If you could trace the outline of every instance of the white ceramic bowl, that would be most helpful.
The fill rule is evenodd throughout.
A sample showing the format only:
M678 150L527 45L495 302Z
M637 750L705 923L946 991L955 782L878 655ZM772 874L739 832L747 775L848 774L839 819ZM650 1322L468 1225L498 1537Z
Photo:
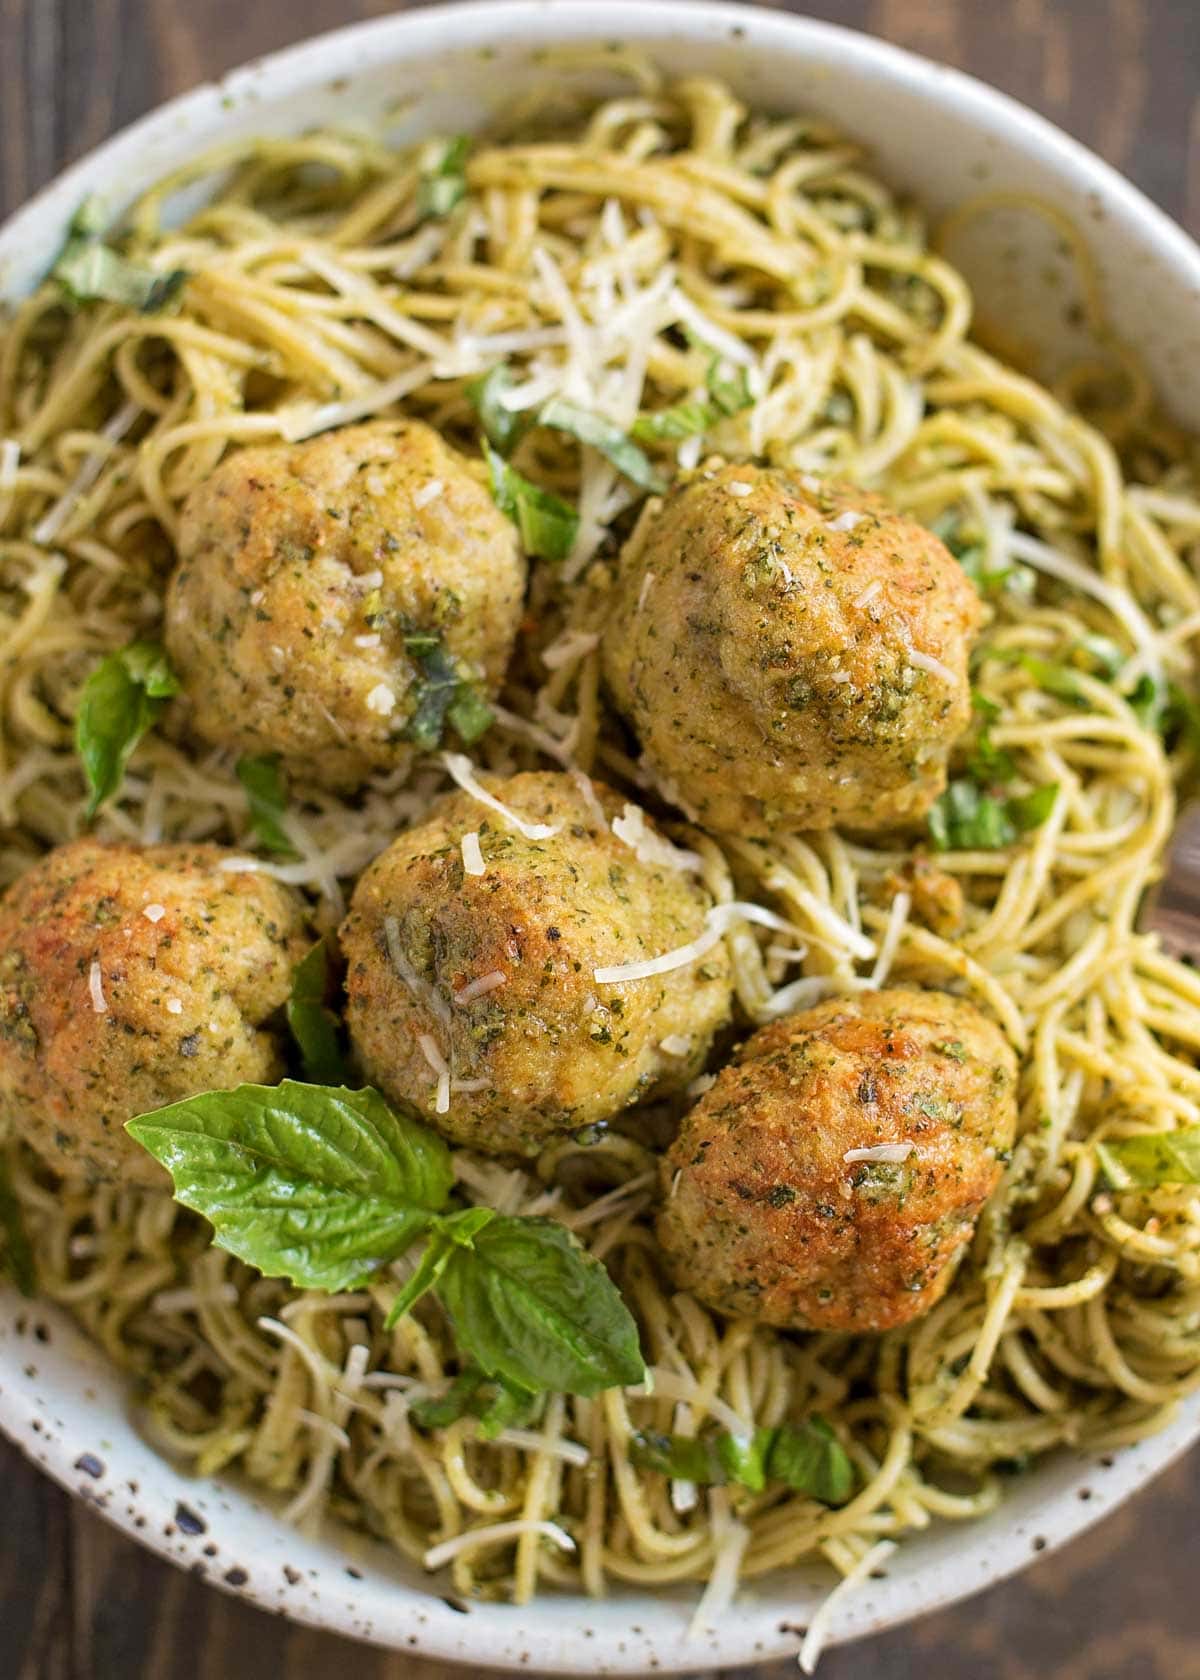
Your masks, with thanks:
M966 77L853 33L783 14L725 5L615 0L493 0L400 15L340 31L279 54L172 102L77 163L0 231L0 292L18 296L52 261L70 216L86 193L101 193L113 209L196 152L229 138L383 119L397 136L473 129L543 74L536 51L552 44L626 41L660 55L675 73L717 72L762 107L821 113L870 146L878 169L937 213L987 189L1029 192L1064 213L1083 232L1095 261L1112 327L1137 350L1178 418L1200 432L1200 251L1148 201L1092 155L1022 107ZM796 1652L797 1633L829 1582L808 1572L758 1585L711 1635L687 1641L688 1595L622 1592L601 1603L548 1595L527 1608L474 1605L466 1615L441 1600L439 1584L354 1536L308 1540L281 1525L266 1502L228 1482L187 1479L140 1440L121 1381L59 1311L0 1293L0 1426L38 1463L144 1544L275 1611L378 1643L475 1665L528 1667L537 1673L675 1671L764 1660ZM1161 1435L1102 1464L1063 1452L1017 1482L996 1514L971 1526L941 1526L904 1542L883 1578L846 1599L832 1629L835 1641L882 1629L952 1601L1020 1568L1036 1550L1060 1544L1128 1496L1200 1434L1200 1396ZM1051 371L1084 346L1066 308L1074 285L1049 227L1026 216L1018 234L1003 215L973 226L954 253L973 283L982 309Z

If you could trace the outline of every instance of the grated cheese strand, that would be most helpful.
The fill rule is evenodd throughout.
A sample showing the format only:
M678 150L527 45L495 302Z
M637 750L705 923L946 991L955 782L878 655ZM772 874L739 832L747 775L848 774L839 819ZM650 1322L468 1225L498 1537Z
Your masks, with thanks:
M704 931L693 940L657 957L620 965L598 968L592 972L596 983L605 984L639 981L686 967L698 960L716 945L724 935L740 922L747 921L779 931L794 933L792 925L781 917L759 905L747 902L731 901L711 908L706 914Z
M529 840L540 840L552 838L560 832L561 824L552 825L525 820L488 792L477 779L472 762L465 755L444 751L441 758L452 778L461 789L500 817Z
M466 1531L431 1548L424 1554L423 1565L429 1571L437 1570L464 1552L483 1546L506 1543L529 1533L536 1533L550 1540L562 1550L569 1552L576 1551L575 1542L569 1533L557 1523L543 1519L516 1519Z
M507 984L508 977L503 971L494 970L473 980L452 994L454 1004L461 1007L499 987Z
M398 976L421 1005L427 1009L444 1026L449 1027L451 1018L450 1007L430 983L420 976L403 951L400 937L399 920L395 917L386 917L384 921L384 932L390 961Z
M842 1156L845 1163L861 1162L870 1162L898 1164L906 1160L916 1146L910 1141L893 1144L883 1144L851 1149Z
M476 830L463 835L460 843L464 870L467 874L478 877L485 875L486 869L482 854L479 835Z
M699 871L704 865L698 853L678 847L648 825L645 812L636 804L626 803L620 817L613 820L611 827L613 834L634 851L639 861L647 864L658 863L679 871Z
M882 986L890 973L891 967L902 940L911 906L911 896L907 891L896 892L891 904L888 921L868 983L870 987L876 989Z
M871 1547L845 1577L831 1591L821 1605L808 1627L797 1660L802 1672L811 1676L815 1671L820 1654L829 1636L833 1614L844 1598L869 1577L872 1572L896 1550L896 1542L884 1540Z
M103 990L101 964L94 960L90 966L88 980L89 991L93 1009L97 1013L105 1013L108 1007Z

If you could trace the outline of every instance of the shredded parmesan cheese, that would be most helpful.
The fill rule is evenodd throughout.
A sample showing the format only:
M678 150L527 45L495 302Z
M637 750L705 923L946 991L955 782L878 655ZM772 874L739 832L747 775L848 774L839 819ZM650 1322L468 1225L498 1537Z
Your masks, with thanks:
M97 1013L103 1013L107 1011L107 1003L103 991L101 967L99 961L93 961L90 966L88 984L93 1010Z
M639 615L644 609L649 594L655 580L655 574L651 571L647 571L644 576L640 588L636 607L636 611Z
M488 792L477 779L471 760L464 755L451 752L443 752L442 760L453 779L460 788L497 815L526 838L533 841L551 838L560 832L561 826L527 821Z
M571 774L582 799L598 828L605 832L609 826L604 810L591 779L586 773L580 770L574 770Z
M884 1540L869 1549L845 1577L827 1596L809 1625L798 1656L798 1663L804 1673L811 1676L815 1671L819 1657L829 1635L832 1618L840 1602L847 1596L896 1550L896 1542Z
M105 444L85 457L75 477L62 496L46 513L34 528L32 534L35 542L45 546L55 540L90 487L95 483L111 453L111 448L130 428L142 412L141 405L131 401L124 404L102 429L100 435Z
M901 891L893 898L889 914L889 918L869 981L871 988L878 988L885 982L902 939L911 906L911 894Z
M366 697L366 702L367 709L378 715L385 716L390 715L394 709L396 701L394 691L386 683L379 683L369 691Z
M507 984L508 977L503 971L494 970L472 981L453 994L453 1001L457 1006L462 1007L495 989Z
M733 901L713 907L706 913L704 931L693 940L657 957L609 967L598 968L593 971L594 980L600 984L630 982L650 978L685 967L698 960L718 943L725 933L742 921L749 921L778 931L793 932L792 925L773 912L753 903Z
M15 487L21 451L19 442L10 438L0 439L0 496L7 496Z
M145 918L154 925L165 916L166 910L164 906L158 903L153 903L144 907L142 913Z
M710 1576L689 1625L688 1634L693 1638L719 1624L732 1605L737 1590L743 1557L750 1538L750 1529L732 1516L728 1490L723 1488L713 1488L708 1495L713 1535L714 1562Z
M690 1035L678 1034L671 1034L661 1040L658 1048L671 1057L681 1057L687 1055L690 1051L692 1044L692 1039Z
M574 1540L561 1526L548 1520L517 1519L469 1530L431 1548L424 1554L423 1563L426 1570L437 1570L463 1553L484 1546L500 1544L515 1540L528 1533L535 1533L550 1540L562 1550L572 1552L576 1549Z
M915 1145L910 1141L893 1144L884 1144L852 1149L843 1154L843 1161L847 1163L868 1162L898 1164L904 1161L913 1152Z
M482 855L479 832L471 831L462 836L460 844L464 870L467 874L478 877L485 874L486 868Z
M705 1073L700 1075L687 1086L685 1094L692 1099L697 1098L710 1090L716 1082L716 1075L711 1073Z
M910 649L907 656L910 665L940 678L949 684L954 685L956 681L954 673L943 663L934 657L916 649Z
M845 510L833 519L826 522L828 529L836 533L847 533L853 530L867 518L866 514L850 510Z
M376 632L357 635L353 638L354 646L363 649L375 648L380 646L382 642L382 635Z
M698 433L683 440L679 445L677 451L677 461L680 468L686 471L693 470L698 464L701 457L703 446L703 437Z
M384 574L379 568L360 575L359 581L366 590L371 591L382 587L384 580Z
M437 1079L437 1088L435 1102L436 1113L445 1113L449 1111L451 1078L450 1069L436 1041L430 1033L420 1033L417 1041L426 1060Z
M413 504L417 509L421 509L440 498L443 494L444 486L442 481L435 479L416 490L413 495Z
M389 958L398 976L421 1005L427 1009L443 1026L450 1026L450 1007L431 984L419 975L405 954L401 944L398 918L388 916L383 923Z
M876 578L869 583L854 601L854 607L864 610L879 594L883 587L882 579Z
M744 481L729 481L726 486L729 494L738 498L745 498L753 493L753 485Z
M497 1442L514 1446L524 1450L543 1453L577 1467L584 1467L590 1460L591 1454L588 1448L579 1443L560 1437L547 1436L537 1432L518 1428L509 1428L499 1432L494 1438Z
M168 1012L174 1015L178 1015L182 1013L183 1007L182 1001L177 998L171 998L166 1001L165 1006Z
M634 851L639 861L648 864L658 863L679 871L699 871L702 867L702 860L697 853L677 847L648 826L644 811L634 804L625 803L621 816L613 820L611 826L613 834Z
M834 989L832 980L827 976L813 976L800 978L781 987L770 995L760 1011L766 1020L775 1019L793 1012L810 1007L824 998Z

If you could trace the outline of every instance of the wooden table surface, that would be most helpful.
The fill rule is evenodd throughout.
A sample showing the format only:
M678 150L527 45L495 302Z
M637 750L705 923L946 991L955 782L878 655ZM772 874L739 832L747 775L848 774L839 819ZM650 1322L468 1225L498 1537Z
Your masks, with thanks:
M455 1680L449 1669L299 1629L200 1584L135 1547L27 1466L15 1450L0 1442L0 1680L339 1680L350 1662L358 1680ZM1200 1680L1200 1602L1192 1543L1200 1518L1200 1454L1193 1454L1112 1519L1016 1580L914 1626L827 1655L821 1680L986 1680ZM819 0L793 8L869 31L975 72L1041 110L1124 170L1193 233L1200 234L1200 0ZM390 0L0 0L0 215L13 208L68 161L164 98L255 56L349 20L392 11ZM786 1667L741 1672L740 1680L782 1680Z

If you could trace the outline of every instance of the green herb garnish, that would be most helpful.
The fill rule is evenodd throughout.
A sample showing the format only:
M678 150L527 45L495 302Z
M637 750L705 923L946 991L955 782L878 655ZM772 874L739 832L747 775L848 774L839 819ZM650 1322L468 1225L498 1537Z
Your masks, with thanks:
M300 1053L306 1080L319 1085L345 1085L346 1073L337 1013L329 1006L331 987L330 941L318 940L294 970L291 992L286 1005L288 1025Z
M91 791L86 816L93 817L101 804L118 790L133 749L156 722L168 699L179 692L179 684L160 645L147 641L137 641L103 659L91 672L81 693L75 727L75 743Z
M405 650L422 673L409 692L415 703L403 730L404 736L423 751L434 751L441 743L447 724L454 728L464 744L471 745L485 733L494 720L494 715L472 679L465 675L462 666L446 649L440 637L432 633L414 631L403 636Z
M930 835L937 850L1001 849L1014 843L1020 834L1041 826L1052 810L1058 790L1057 784L1047 784L1024 795L1000 798L983 791L974 779L956 779L951 782L929 812L927 820Z
M1095 1145L1096 1156L1110 1186L1118 1190L1165 1185L1200 1183L1200 1126L1179 1129L1174 1132L1143 1134L1100 1142Z
M177 1200L210 1220L216 1244L269 1276L284 1276L301 1288L332 1292L359 1286L426 1236L426 1244L388 1319L391 1324L434 1288L453 1323L460 1350L491 1380L523 1397L547 1390L590 1395L644 1378L636 1325L603 1266L587 1254L565 1227L547 1219L500 1215L485 1207L447 1211L454 1183L449 1150L440 1136L410 1115L391 1109L380 1094L285 1081L278 1088L252 1085L196 1096L129 1121L127 1129L172 1175Z
M579 517L575 509L559 497L524 478L489 444L485 442L484 451L489 470L493 497L500 509L517 524L526 554L551 561L561 561L571 552L578 529Z
M161 273L125 258L101 240L105 220L98 199L86 199L71 223L64 247L51 273L73 305L95 300L112 301L148 314L162 309L176 296L189 275L182 269Z
M852 1495L858 1479L852 1462L826 1420L817 1416L801 1423L757 1430L747 1439L726 1432L710 1433L696 1438L639 1431L630 1440L630 1460L635 1466L701 1485L738 1485L761 1492L768 1483L779 1482L825 1503L839 1506Z
M416 211L420 220L444 217L463 199L467 190L465 164L472 145L470 136L460 135L447 141L437 161L422 172L417 188L416 199Z
M287 808L287 793L280 767L279 755L273 754L259 757L244 756L237 761L236 774L246 793L252 830L259 843L267 850L284 856L295 857L296 852L280 821Z
M563 398L555 397L545 402L537 412L537 424L572 436L582 443L599 451L630 480L648 491L660 493L667 487L645 454L618 425Z

